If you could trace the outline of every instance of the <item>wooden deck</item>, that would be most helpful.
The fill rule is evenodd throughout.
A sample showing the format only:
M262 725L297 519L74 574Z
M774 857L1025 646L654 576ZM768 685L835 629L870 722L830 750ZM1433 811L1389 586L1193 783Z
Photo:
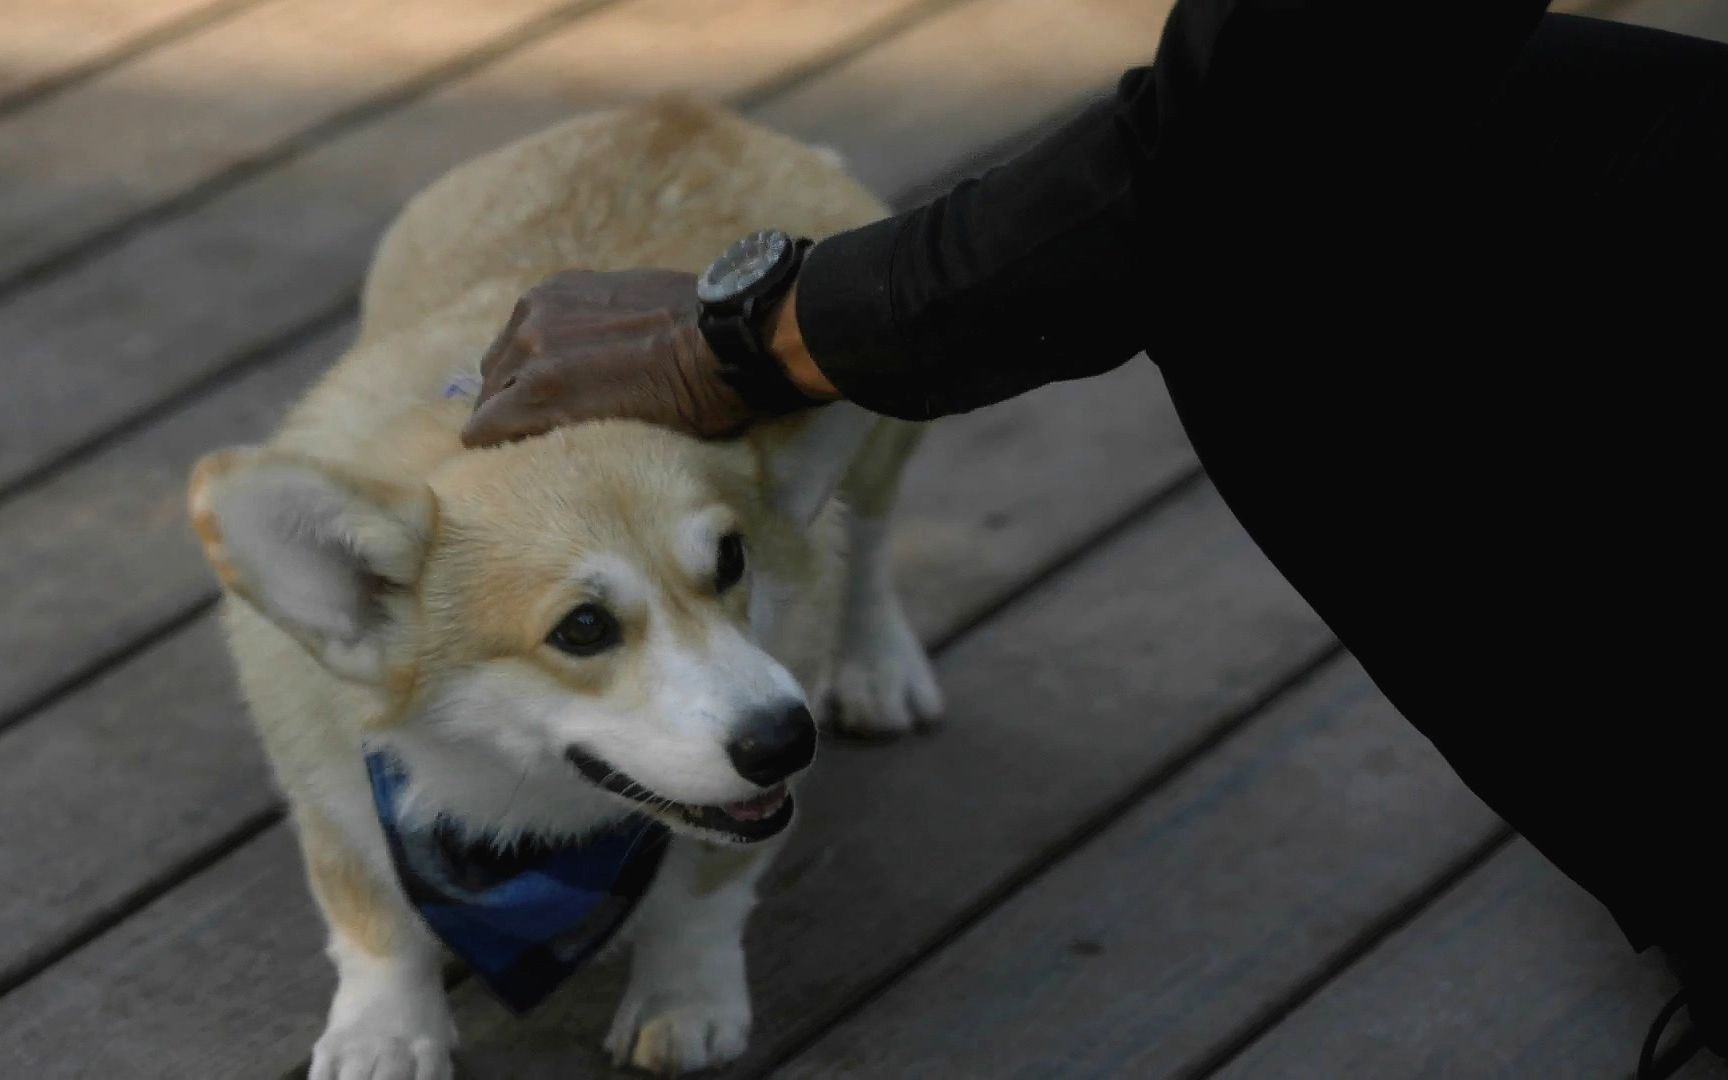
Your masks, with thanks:
M878 191L912 200L1004 154L1151 55L1168 3L1123 0L415 0L53 0L0 11L0 349L9 377L0 417L0 911L0 1075L7 1077L277 1077L301 1070L333 984L302 873L209 618L213 587L181 521L184 470L203 449L259 436L350 335L356 286L380 229L406 197L456 161L575 111L680 86L732 102L781 129L839 147ZM1631 955L1604 914L1495 820L1403 722L1235 524L1201 474L1150 363L938 425L912 472L899 539L904 588L944 679L952 714L937 734L887 747L828 746L804 802L807 819L767 885L750 944L758 1029L734 1077L1624 1077L1671 982L1654 960ZM599 968L527 1022L511 1020L469 983L455 986L464 1072L475 1077L608 1076L597 1046L620 987L617 970ZM1566 7L1728 38L1728 5L1705 0L1581 0ZM1694 1062L1690 1080L1728 1074Z

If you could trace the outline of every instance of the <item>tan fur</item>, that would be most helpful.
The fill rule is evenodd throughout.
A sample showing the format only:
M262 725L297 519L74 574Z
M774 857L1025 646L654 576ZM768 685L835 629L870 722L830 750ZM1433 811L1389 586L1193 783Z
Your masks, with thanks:
M544 708L565 698L628 717L649 708L666 677L645 645L577 660L546 645L548 631L578 604L603 601L615 609L625 639L692 657L752 619L744 589L716 597L711 566L689 562L690 522L720 523L747 536L751 569L787 597L762 648L813 693L824 683L837 646L845 524L832 506L811 522L794 521L768 497L765 463L811 421L795 416L734 443L706 444L633 421L596 421L497 448L464 450L458 437L473 402L446 389L477 374L478 360L524 290L558 269L700 268L744 232L770 225L816 238L880 217L884 208L824 153L692 101L675 100L578 118L458 167L413 200L383 238L363 291L361 329L353 348L296 405L266 447L221 451L202 460L190 479L193 530L227 594L223 618L244 692L279 783L292 804L314 893L329 922L343 983L314 1063L371 1059L385 1043L343 1024L397 1024L438 1044L442 997L423 957L425 935L399 893L370 803L361 756L363 739L399 735L428 710L457 708L438 695L482 672L485 691ZM693 853L639 918L659 927L643 970L677 954L681 906L703 896L716 934L737 939L766 851ZM914 428L882 422L844 485L875 516L887 509L899 467L915 441ZM325 596L296 593L298 560L349 562L372 569ZM524 802L558 807L581 792L556 746ZM514 804L441 807L448 815L499 813L477 829L577 829L559 816L510 818ZM627 587L572 568L621 564L649 599L595 594ZM271 500L253 496L270 481L292 496L294 513L337 515L284 523ZM621 1009L623 1055L659 1059L664 1049L635 1049L635 1005ZM330 619L305 621L304 604L336 604ZM235 546L280 530L278 548ZM583 817L613 798L590 788ZM676 1021L639 1019L665 1036ZM460 715L473 730L485 730L486 715ZM411 1003L393 1012L367 995Z
M295 821L310 884L323 913L338 934L375 958L386 958L396 953L412 930L399 918L399 908L391 902L390 890L378 881L375 870L367 865L317 809L303 804L296 808Z

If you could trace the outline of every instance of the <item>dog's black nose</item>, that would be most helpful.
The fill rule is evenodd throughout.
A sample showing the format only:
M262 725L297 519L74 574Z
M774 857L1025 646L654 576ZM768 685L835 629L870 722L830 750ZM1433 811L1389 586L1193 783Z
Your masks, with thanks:
M747 716L726 748L737 772L746 779L762 787L769 787L808 765L814 756L817 738L814 720L803 703L764 708Z

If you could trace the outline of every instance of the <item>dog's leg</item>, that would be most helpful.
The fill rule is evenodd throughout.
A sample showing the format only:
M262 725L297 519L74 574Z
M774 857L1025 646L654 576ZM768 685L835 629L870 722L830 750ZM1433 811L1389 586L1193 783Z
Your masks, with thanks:
M605 1044L615 1061L665 1075L718 1066L737 1058L745 1048L752 1019L742 939L747 918L755 903L755 886L779 841L748 848L725 847L677 837L668 851L654 883L631 922L632 949L630 980Z
M442 985L441 950L391 882L385 883L330 822L315 811L300 809L295 817L313 891L331 931L329 953L338 970L338 984L325 1029L314 1047L309 1080L360 1080L388 1077L398 1080L447 1080L452 1075L450 1053L456 1037Z
M849 559L839 647L825 718L826 726L837 733L864 737L888 737L909 732L916 724L937 720L943 709L942 695L924 649L903 610L892 579L889 523L903 467L922 435L919 425L885 421L872 433L841 483L841 494L849 506Z

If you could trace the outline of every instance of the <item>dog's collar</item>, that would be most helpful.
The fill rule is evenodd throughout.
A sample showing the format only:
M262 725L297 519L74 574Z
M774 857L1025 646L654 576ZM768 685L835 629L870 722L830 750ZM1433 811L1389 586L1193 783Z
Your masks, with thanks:
M488 845L465 842L454 829L441 825L404 827L400 817L400 794L409 779L399 757L375 747L365 754L375 805L402 889L433 933L480 977L504 1004L518 1014L530 1009L606 945L652 882L670 836L667 827L639 813L571 845L552 845L527 841L503 853Z

